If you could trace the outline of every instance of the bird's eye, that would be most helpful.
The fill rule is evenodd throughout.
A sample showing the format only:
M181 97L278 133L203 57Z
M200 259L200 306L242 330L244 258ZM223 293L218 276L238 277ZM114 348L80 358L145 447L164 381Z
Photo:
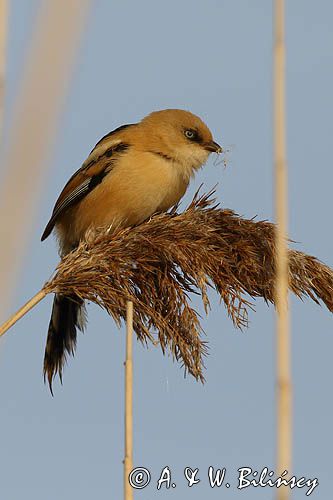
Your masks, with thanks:
M190 140L196 140L197 136L197 132L194 130L190 129L186 129L184 132L185 136Z

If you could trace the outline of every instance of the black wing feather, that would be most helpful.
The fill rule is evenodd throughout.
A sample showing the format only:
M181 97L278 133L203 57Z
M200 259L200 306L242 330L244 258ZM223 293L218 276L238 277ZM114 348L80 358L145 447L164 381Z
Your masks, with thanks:
M112 159L106 163L103 170L94 175L85 179L59 203L57 202L55 206L50 219L41 237L41 241L43 241L49 236L53 229L59 215L72 206L77 203L83 198L99 184L101 183L103 179L112 169ZM63 190L64 191L71 181L79 174L83 174L96 164L103 158L111 158L114 153L120 153L125 151L130 145L120 142L104 151L100 156L87 163L86 162L74 173L66 184ZM91 154L102 141L116 132L130 126L131 125L124 125L104 136L96 145L90 154Z

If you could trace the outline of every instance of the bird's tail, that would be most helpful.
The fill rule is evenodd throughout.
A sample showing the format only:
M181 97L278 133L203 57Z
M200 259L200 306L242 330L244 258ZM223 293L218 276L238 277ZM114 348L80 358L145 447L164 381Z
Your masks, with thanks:
M52 383L55 376L58 372L61 382L62 380L62 372L66 359L66 353L74 355L76 345L77 333L77 327L83 332L86 321L86 317L84 304L83 300L76 296L67 297L59 294L55 294L50 322L49 325L47 340L44 359L44 380L47 377L51 393L53 396L52 387Z

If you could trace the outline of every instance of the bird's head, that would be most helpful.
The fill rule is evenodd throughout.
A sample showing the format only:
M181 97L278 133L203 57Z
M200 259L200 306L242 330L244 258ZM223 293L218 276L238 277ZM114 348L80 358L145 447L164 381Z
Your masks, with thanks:
M211 152L220 153L223 149L213 139L212 133L203 121L198 117L190 112L177 109L166 109L168 110L157 111L152 113L143 119L140 124L142 132L145 136L146 147L148 147L147 141L149 141L149 149L150 151L161 155L182 167L191 174L195 170L201 167L206 161Z

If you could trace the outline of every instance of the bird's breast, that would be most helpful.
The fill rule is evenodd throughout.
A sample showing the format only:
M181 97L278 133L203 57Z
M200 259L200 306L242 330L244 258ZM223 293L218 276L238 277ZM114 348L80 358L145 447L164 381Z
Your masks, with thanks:
M74 244L81 240L88 228L111 227L125 227L139 224L158 211L165 211L178 202L185 192L189 181L181 175L178 167L171 161L153 153L138 152L129 150L115 163L114 167L101 183L97 186L75 206L69 210L59 222L57 228L60 241L70 238Z

